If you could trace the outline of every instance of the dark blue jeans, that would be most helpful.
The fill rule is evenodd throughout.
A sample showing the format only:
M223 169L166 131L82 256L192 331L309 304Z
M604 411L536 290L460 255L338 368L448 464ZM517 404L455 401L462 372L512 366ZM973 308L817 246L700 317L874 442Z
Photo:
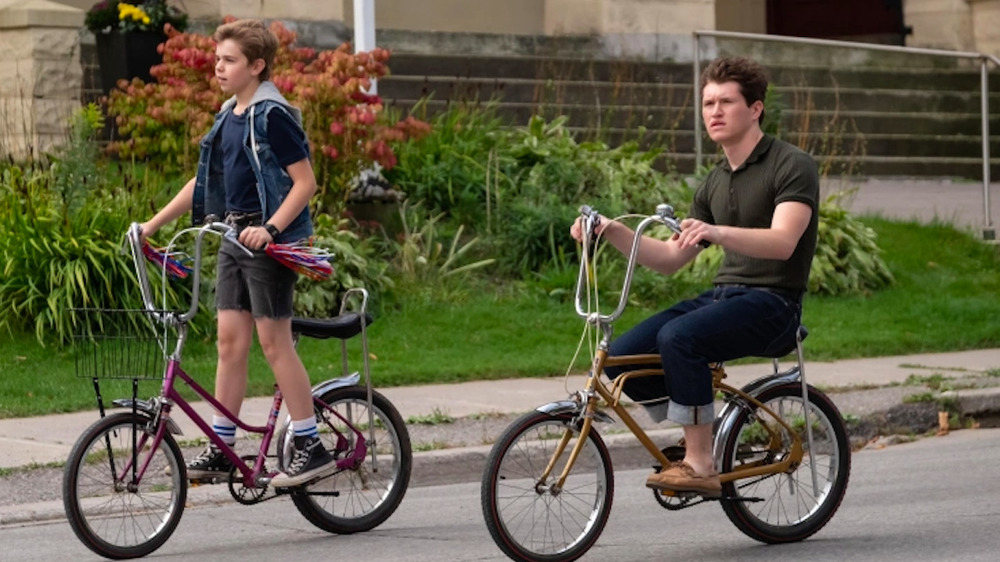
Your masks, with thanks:
M801 303L796 299L749 287L718 287L649 317L613 341L610 347L610 355L659 354L665 377L646 377L630 380L623 389L633 400L640 401L670 398L665 419L684 425L710 423L714 416L713 393L709 363L727 361L749 356L767 357L786 352L794 346L794 338L801 319ZM614 378L626 370L621 367L606 368L607 375ZM663 420L661 408L650 408L650 415Z

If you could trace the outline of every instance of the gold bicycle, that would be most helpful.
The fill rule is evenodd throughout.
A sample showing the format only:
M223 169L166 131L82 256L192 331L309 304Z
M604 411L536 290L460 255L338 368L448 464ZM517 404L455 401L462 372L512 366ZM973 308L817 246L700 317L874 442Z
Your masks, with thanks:
M499 548L513 560L562 562L578 559L597 541L610 515L614 489L611 455L593 422L614 423L606 408L614 412L655 460L655 469L684 458L682 445L659 449L627 410L621 394L625 381L664 374L648 365L661 363L658 355L609 356L612 326L625 309L641 236L648 227L659 223L678 233L681 229L670 205L659 205L655 214L645 217L637 226L617 307L609 316L583 310L582 290L593 269L589 249L597 213L583 206L584 248L576 290L576 313L600 331L600 339L584 387L565 400L545 404L519 418L505 430L488 455L482 482L481 503L488 530ZM725 402L714 422L713 452L724 490L717 500L730 520L747 536L768 544L800 541L819 531L836 512L845 493L849 477L851 454L845 425L837 408L825 394L805 382L802 342L807 331L801 326L795 337L796 365L780 373L778 360L793 349L772 358L774 371L738 389L726 384L723 364L712 365L713 387ZM667 510L680 510L709 500L696 494L653 491L654 499ZM628 369L611 382L600 377L606 366L619 366Z

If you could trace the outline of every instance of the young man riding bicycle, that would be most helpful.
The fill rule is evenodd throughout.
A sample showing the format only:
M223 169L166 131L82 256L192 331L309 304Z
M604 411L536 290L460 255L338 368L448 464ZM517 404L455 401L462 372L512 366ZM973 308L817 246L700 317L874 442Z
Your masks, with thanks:
M685 451L684 461L671 464L647 479L648 488L718 497L722 488L712 454L713 391L709 364L750 356L765 356L791 345L801 318L801 305L817 240L819 193L817 165L806 152L762 132L767 79L762 66L747 58L725 57L711 62L701 75L702 115L709 137L721 147L724 155L695 193L688 218L681 221L682 233L664 241L644 236L639 248L638 263L661 273L671 275L696 257L705 241L722 247L726 256L714 279L715 287L693 299L681 302L647 319L611 342L610 356L659 353L665 377L629 381L624 390L635 400L670 396L665 418L683 426ZM630 251L634 232L621 223L603 219L596 230L622 252ZM571 228L572 237L582 240L580 219ZM610 367L605 370L613 379L622 369Z

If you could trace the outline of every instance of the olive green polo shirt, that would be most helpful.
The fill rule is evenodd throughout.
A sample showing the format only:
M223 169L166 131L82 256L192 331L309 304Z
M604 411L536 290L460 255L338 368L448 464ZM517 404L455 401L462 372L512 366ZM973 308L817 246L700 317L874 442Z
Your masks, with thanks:
M819 197L818 166L810 155L787 142L765 135L742 165L733 170L725 158L710 172L705 181L696 191L689 216L711 224L750 228L770 228L776 205L786 201L796 201L808 204L814 210L809 225L799 241L791 257L786 261L755 258L727 250L723 262L714 279L715 284L742 284L805 291L817 240Z

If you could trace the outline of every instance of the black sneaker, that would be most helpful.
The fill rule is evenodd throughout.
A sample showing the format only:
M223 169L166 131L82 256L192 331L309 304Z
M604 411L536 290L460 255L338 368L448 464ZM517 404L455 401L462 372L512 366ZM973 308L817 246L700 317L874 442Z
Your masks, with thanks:
M232 462L222 453L220 449L213 444L209 444L204 451L199 454L196 458L187 463L187 475L189 480L194 480L211 479L228 476L233 467Z
M326 475L336 470L336 459L326 451L320 440L316 437L303 437L295 436L294 441L294 447L291 460L285 471L275 476L271 481L271 485L277 488L298 486L314 478Z

